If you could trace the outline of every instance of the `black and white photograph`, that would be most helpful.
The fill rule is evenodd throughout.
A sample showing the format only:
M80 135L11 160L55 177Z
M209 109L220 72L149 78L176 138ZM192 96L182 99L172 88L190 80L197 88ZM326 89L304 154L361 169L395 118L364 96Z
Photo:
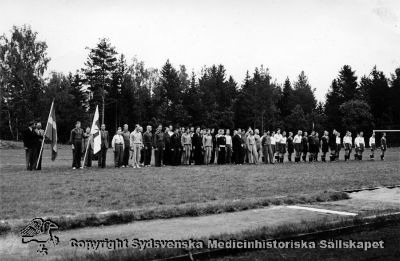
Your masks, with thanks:
M0 261L130 261L134 260L225 261L277 260L288 261L353 261L400 260L400 0L134 0L0 0Z

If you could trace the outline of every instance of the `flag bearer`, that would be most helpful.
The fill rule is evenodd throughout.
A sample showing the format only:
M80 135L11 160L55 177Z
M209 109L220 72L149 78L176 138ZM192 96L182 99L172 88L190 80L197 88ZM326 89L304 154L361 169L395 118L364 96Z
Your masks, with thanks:
M40 122L37 122L36 125L36 132L39 138L38 140L37 147L38 147L36 152L37 154L36 159L37 157L37 161L38 161L36 170L41 170L41 165L43 153L40 153L42 143L43 139L45 139L44 131ZM40 159L39 157L40 154Z
M92 165L93 150L94 146L93 140L93 136L91 133L91 128L87 126L86 131L83 135L83 153L85 162L82 164L87 167L91 167ZM86 154L86 159L85 157Z
M23 140L26 156L26 169L30 171L34 170L36 166L36 142L37 142L39 138L34 128L35 128L35 121L30 121L28 127L24 132L23 135Z

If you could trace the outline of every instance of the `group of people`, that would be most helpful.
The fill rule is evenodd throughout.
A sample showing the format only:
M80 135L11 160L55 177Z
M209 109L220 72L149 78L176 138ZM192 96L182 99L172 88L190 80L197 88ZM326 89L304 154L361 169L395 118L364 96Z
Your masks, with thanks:
M232 137L230 129L205 129L191 127L187 128L182 127L176 128L172 126L164 127L160 124L153 134L152 126L146 126L146 131L138 123L131 133L129 127L126 123L123 128L119 127L111 142L111 147L114 153L114 166L139 168L149 166L154 152L154 165L158 167L165 165L184 165L232 164L257 164L261 162L272 164L284 162L285 155L287 155L287 161L291 162L294 154L294 162L307 161L307 156L309 162L318 161L318 154L321 153L321 161L325 162L328 152L330 161L338 161L340 149L344 148L345 153L344 157L345 161L349 160L354 147L354 160L362 160L366 144L363 136L363 132L359 132L353 142L352 134L349 130L342 139L339 132L334 129L331 136L325 131L320 139L318 132L312 130L309 136L307 132L298 131L296 135L291 132L282 131L278 129L272 132L267 130L261 136L258 129L249 128L245 130L239 129L234 130ZM80 122L77 122L75 127L71 132L70 142L72 146L73 156L73 169L82 168L81 164L82 156L84 159L84 165L88 167L92 166L93 150L93 137L88 126L85 131L80 127ZM100 130L101 144L98 154L98 166L102 168L106 166L106 157L109 146L109 135L103 123ZM371 134L369 145L371 150L370 159L374 160L377 145L375 141L375 133ZM383 161L386 148L386 135L384 132L380 141L381 159Z
M41 170L42 155L40 151L44 135L44 131L40 122L30 121L28 127L23 133L23 141L25 150L26 160L26 169L31 171L34 170Z

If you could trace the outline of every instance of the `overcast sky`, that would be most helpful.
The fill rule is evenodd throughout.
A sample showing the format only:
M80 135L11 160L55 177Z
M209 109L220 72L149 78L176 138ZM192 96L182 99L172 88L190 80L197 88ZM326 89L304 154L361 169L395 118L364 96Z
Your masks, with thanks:
M100 37L108 37L119 53L124 53L128 59L136 56L150 67L160 68L168 57L175 67L183 63L189 71L193 70L198 74L204 65L223 64L236 81L241 84L247 70L251 71L262 64L270 69L271 75L281 84L288 75L292 82L303 69L315 89L317 100L323 100L331 82L345 63L351 65L359 77L370 72L374 64L389 76L400 64L400 0L311 0L307 1L289 0L195 0L165 0L153 1L115 0L111 1L99 0L0 0L0 33L8 35L12 25L30 24L39 34L39 39L47 41L50 59L49 70L67 73L82 67L89 52L84 47L94 47Z

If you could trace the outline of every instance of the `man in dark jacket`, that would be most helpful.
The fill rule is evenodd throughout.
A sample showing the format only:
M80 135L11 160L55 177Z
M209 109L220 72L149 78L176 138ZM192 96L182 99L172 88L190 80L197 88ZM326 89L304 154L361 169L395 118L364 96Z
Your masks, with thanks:
M192 149L194 152L194 159L195 165L199 165L203 164L204 160L202 153L202 138L200 132L200 127L198 127L197 126L196 131L193 135L192 140Z
M243 164L243 141L241 137L241 129L238 129L234 134L233 138L232 139L233 148L234 160L235 164Z
M145 167L149 167L151 162L152 150L152 139L153 141L152 132L152 126L148 125L146 128L146 132L143 135L143 142L144 150L143 148L144 154L144 165Z
M23 136L23 141L26 154L26 166L27 170L31 170L35 169L36 161L36 154L37 142L39 141L39 137L35 131L35 121L30 121L29 124L28 128L24 131Z
M70 136L70 143L72 147L73 157L72 169L77 169L81 168L82 148L83 139L83 135L84 131L81 127L81 125L80 121L77 121L74 129L72 129Z
M99 152L98 161L98 166L101 168L105 168L106 166L106 158L107 152L109 145L109 136L108 131L105 130L106 127L104 123L103 125L102 123L100 132L101 138L101 148Z
M174 166L180 165L181 155L181 153L180 153L182 149L181 144L181 139L179 134L179 130L180 129L176 128L173 135L172 135L170 139L171 151L171 164Z
M164 148L165 150L165 145L164 132L162 132L162 125L159 125L154 136L153 143L153 147L155 151L155 166L157 167L162 167Z
M122 135L124 139L124 147L123 156L122 167L128 167L129 165L130 147L130 135L129 128L128 124L124 124L124 128L122 134Z

